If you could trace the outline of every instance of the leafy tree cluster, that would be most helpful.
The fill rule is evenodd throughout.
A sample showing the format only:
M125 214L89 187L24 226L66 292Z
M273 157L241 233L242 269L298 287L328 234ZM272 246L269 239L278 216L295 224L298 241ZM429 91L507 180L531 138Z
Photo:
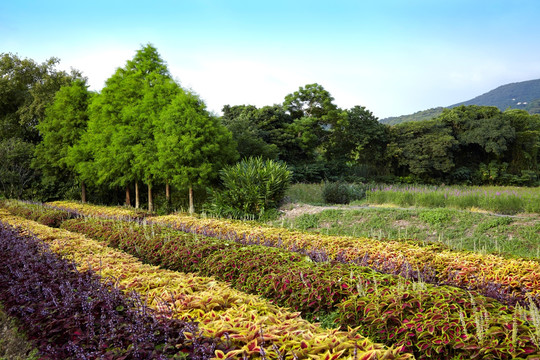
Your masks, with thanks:
M134 58L127 62L126 66L118 69L107 81L101 93L96 95L88 107L88 122L86 131L79 142L68 148L67 160L84 183L89 182L99 186L120 187L125 189L127 206L131 204L131 185L135 190L135 206L139 207L139 183L145 184L148 192L148 210L153 211L153 190L156 185L165 184L167 201L170 201L170 184L189 191L189 211L194 212L193 186L204 186L215 177L219 169L236 158L235 146L230 133L217 119L209 113L201 99L184 89L172 79L166 65L154 47L147 45L137 52Z
M208 194L207 188L218 185L219 170L238 159L254 157L286 165L294 182L346 181L353 182L372 180L438 183L499 184L535 185L540 177L540 116L516 108L502 111L495 107L470 105L446 109L436 118L393 125L382 124L366 107L339 108L330 93L319 84L308 84L285 96L283 103L259 108L249 105L224 106L221 118L209 113L201 98L180 86L172 77L154 46L145 45L123 67L116 70L100 93L89 92L85 78L75 69L69 73L55 69L58 59L52 58L41 64L10 54L2 54L0 60L0 196L44 200L59 198L81 198L99 202L143 205L142 189L148 192L146 204L152 210L156 195L163 204L171 204L171 192L185 194L186 204L193 212L196 198Z
M28 182L38 179L41 185L75 183L81 186L81 199L86 202L88 185L108 196L119 188L125 189L125 203L131 204L131 189L135 188L135 207L140 206L139 189L143 184L148 191L148 209L153 209L153 189L157 186L166 187L166 200L170 200L170 185L189 193L190 212L194 210L194 187L204 187L216 178L220 167L237 159L236 146L229 131L220 123L219 119L208 112L202 100L194 94L182 88L171 76L166 65L153 46L148 45L137 51L134 58L110 77L99 94L89 92L85 79L79 76L72 76L46 97L48 101L43 112L30 123L14 117L19 113L23 114L23 105L2 117L0 124L5 129L18 126L16 136L2 141L0 153L9 152L0 164L4 197L21 197L23 193L15 193L3 184L9 181L15 189L24 189ZM32 174L23 174L23 170L34 169ZM10 167L4 166L4 162L8 162Z
M293 173L293 181L317 182L325 179L356 178L359 172L366 174L366 168L376 173L381 169L385 170L383 164L384 153L387 140L387 127L379 123L376 117L364 107L358 106L344 110L334 104L334 98L320 84L309 84L286 96L283 103L260 108L250 105L232 106L226 105L223 109L223 123L229 128L238 144L238 149L241 157L258 156L287 163Z
M511 109L502 112L496 107L470 105L447 109L436 119L425 121L405 123L390 127L390 138L386 154L394 174L412 182L482 184L499 184L532 185L538 182L540 157L540 115L532 115L523 110Z
M404 123L393 126L382 124L364 107L358 106L345 110L340 109L334 104L331 95L318 84L311 84L287 96L282 104L258 109L253 106L224 106L224 124L230 129L239 145L241 157L258 156L285 161L293 171L293 181L309 182L327 180L363 181L368 178L374 180L437 183L493 184L534 185L539 180L540 115L530 114L524 110L510 109L503 112L495 107L471 105L442 110L439 116L432 119Z
M46 109L52 104L56 92L64 86L68 86L74 82L84 80L80 72L73 70L69 73L55 69L60 60L56 58L51 58L40 64L30 59L22 59L17 55L3 52L0 56L0 196L13 197L47 197L58 191L57 186L34 186L41 176L41 166L32 166L33 155L37 146L42 140L42 134L38 126L46 116ZM57 181L56 176L48 180L49 184L54 184L62 182L64 187L70 188L70 181Z

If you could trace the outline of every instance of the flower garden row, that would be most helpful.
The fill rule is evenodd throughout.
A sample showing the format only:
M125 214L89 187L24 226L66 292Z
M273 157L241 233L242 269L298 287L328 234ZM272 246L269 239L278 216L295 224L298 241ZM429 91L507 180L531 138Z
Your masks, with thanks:
M540 307L540 262L532 260L511 259L500 256L450 250L435 244L425 246L409 241L381 241L376 239L339 236L332 236L259 226L255 227L250 224L228 220L204 219L180 215L170 215L152 219L156 222L165 223L183 231L248 243L257 243L303 253L315 260L334 260L353 263L385 273L403 276L407 278L420 279L429 283L454 286L476 291L510 305L518 303L527 304L531 298Z
M52 250L75 261L80 271L91 269L105 278L116 279L118 286L126 291L134 290L146 298L150 307L165 315L171 315L182 323L194 321L199 323L200 335L205 339L212 338L220 340L204 347L213 349L215 358L250 358L287 359L297 358L330 359L404 359L411 356L396 349L386 349L361 336L354 330L345 331L325 330L300 318L298 313L292 313L271 304L258 297L237 291L214 279L171 271L144 264L132 256L103 245L98 242L62 229L55 229L30 221L9 215L2 210L0 220L4 223L21 226L48 242ZM199 344L201 337L192 331L184 332L186 340Z
M90 271L78 272L73 263L54 255L45 244L35 237L22 234L14 228L0 223L0 300L5 311L18 319L27 334L37 345L42 359L94 358L109 359L141 359L146 358L165 359L186 354L199 359L208 358L219 347L215 340L199 338L195 343L184 338L183 333L199 333L195 323L165 318L158 319L136 296L123 294L111 284L101 283L99 277Z
M537 353L540 340L539 325L529 313L519 308L513 309L481 296L477 296L456 288L436 287L376 273L366 268L346 263L314 263L307 257L282 250L208 238L199 238L154 224L150 226L111 220L77 219L64 222L62 226L74 231L81 232L137 255L146 261L182 271L194 271L228 281L236 288L272 299L280 305L289 306L307 313L329 312L337 309L338 323L342 328L360 326L365 335L414 353L420 358L445 358L456 356L463 358L513 358Z
M181 231L245 243L278 247L308 255L314 260L336 260L369 267L384 273L404 276L408 278L419 279L428 283L450 285L476 291L510 305L518 303L525 305L531 300L540 307L540 262L533 260L511 259L500 256L456 251L443 248L436 244L424 246L408 241L382 241L375 239L324 235L253 225L245 222L188 216L175 214L166 216L153 217L152 221L169 225ZM127 209L118 209L68 202L54 202L53 206L86 215L102 216L105 214L110 217L114 215L140 217L140 213Z

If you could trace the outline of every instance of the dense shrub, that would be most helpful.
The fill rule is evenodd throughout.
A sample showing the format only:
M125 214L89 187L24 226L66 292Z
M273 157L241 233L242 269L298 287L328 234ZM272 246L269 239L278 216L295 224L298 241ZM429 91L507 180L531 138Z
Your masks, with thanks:
M323 187L323 198L325 203L330 204L348 204L352 201L360 200L366 197L366 186L362 184L349 184L342 182L337 182L326 182Z
M267 212L278 207L285 196L285 192L290 183L291 173L284 164L279 163L272 160L264 160L261 158L249 158L242 161L233 166L228 167L221 171L221 180L224 187L223 191L215 193L212 204L208 210L212 213L219 216L235 218L261 218Z
M326 182L323 188L323 198L325 203L332 204L346 204L350 203L350 193L348 185L342 182Z

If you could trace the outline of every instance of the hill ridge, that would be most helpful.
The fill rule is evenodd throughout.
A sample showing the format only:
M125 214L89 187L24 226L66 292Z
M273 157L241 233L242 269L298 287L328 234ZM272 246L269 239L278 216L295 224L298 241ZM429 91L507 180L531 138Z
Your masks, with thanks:
M437 107L419 111L412 114L385 118L380 120L381 123L392 125L409 121L418 121L431 119L440 115L445 108L451 108L463 105L496 106L502 111L509 108L526 110L532 113L540 113L540 79L534 79L519 82L515 82L502 85L472 99L468 100L444 107Z

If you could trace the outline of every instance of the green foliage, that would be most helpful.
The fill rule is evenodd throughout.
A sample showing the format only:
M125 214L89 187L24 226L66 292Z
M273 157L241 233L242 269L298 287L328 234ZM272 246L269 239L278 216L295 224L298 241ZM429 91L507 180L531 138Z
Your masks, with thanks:
M327 90L318 84L309 84L286 96L283 105L284 109L291 115L293 121L288 128L291 135L293 135L300 151L284 160L296 164L302 164L311 163L321 158L326 151L330 144L330 137L334 128L339 128L346 119L346 114L333 103L334 99Z
M10 138L8 139L0 140L0 195L9 198L21 198L29 189L33 182L38 176L35 170L31 168L31 163L35 147L32 143L26 142L19 138Z
M366 190L367 186L363 184L352 184L339 181L335 182L328 182L324 183L322 190L322 195L325 203L330 204L347 204L353 201L358 201L364 199L366 195Z
M478 225L477 230L478 232L483 233L490 229L499 227L500 226L505 226L510 224L515 221L510 217L498 217L482 223Z
M435 210L430 210L422 211L419 213L419 217L424 221L432 225L442 224L447 222L451 219L453 214L447 210L445 209L433 209Z
M36 146L35 155L32 166L40 170L43 176L41 180L45 198L66 198L73 187L75 176L75 165L79 159L72 159L69 152L71 148L77 145L87 128L88 116L88 105L93 94L88 91L85 80L75 80L69 86L64 86L56 93L53 103L47 108L45 118L37 126L43 140Z
M262 111L253 106L235 106L231 107L227 105L223 108L224 114L222 118L222 123L232 132L234 141L238 144L238 151L241 159L250 157L261 157L265 159L270 159L277 160L280 152L278 146L275 142L278 139L270 139L268 132L262 125L260 119ZM273 124L274 128L270 130L274 132L280 132L282 124ZM267 142L274 140L273 144Z
M540 194L536 188L498 187L482 187L448 186L442 187L414 185L377 185L367 192L367 199L370 204L394 204L402 206L437 207L442 207L462 209L478 208L503 214L513 214L526 211L531 213L528 208L538 208L537 204Z
M329 329L333 329L339 326L338 324L339 318L339 311L332 311L334 312L325 313L321 313L317 314L317 316L314 320L318 322L320 322L322 328Z
M338 118L337 122L331 124L330 132L327 144L324 145L325 151L324 155L329 164L338 164L342 167L356 163L380 166L384 164L384 151L388 142L386 128L377 119L372 112L361 106L356 106L348 110Z
M324 186L324 183L295 183L290 186L286 192L286 201L292 203L299 203L304 204L319 205L323 203L322 190Z
M235 165L227 167L221 171L221 180L223 184L224 191L214 193L214 199L210 209L210 212L220 216L239 218L259 218L268 210L277 208L283 200L286 191L290 183L291 174L286 165L270 160L264 160L261 158L249 158L241 161Z
M178 85L172 80L165 64L154 47L147 44L137 52L133 59L128 61L123 68L119 68L107 81L102 91L91 103L86 143L79 148L79 155L90 160L78 168L83 178L93 179L96 184L104 184L110 187L119 186L124 187L131 183L141 180L150 186L158 176L156 146L154 139L154 123L162 110L180 90ZM90 156L84 154L90 150Z
M0 59L0 196L14 197L38 198L48 195L41 184L41 170L31 166L33 160L35 147L41 141L42 133L39 127L46 117L46 110L52 104L56 93L61 87L66 86L75 81L82 81L82 76L78 71L72 70L69 74L64 71L57 71L56 66L60 61L54 57L40 64L30 59L22 59L15 55L8 53L1 53ZM55 181L59 188L69 187L69 179L62 178Z
M318 228L320 223L318 214L302 214L295 219L295 226L300 229L303 230Z
M8 53L1 53L0 58L0 103L0 141L14 137L30 143L37 144L40 140L40 134L36 127L45 117L45 110L52 101L56 92L63 86L76 79L80 79L81 75L78 71L74 70L69 74L64 71L58 71L55 67L59 63L59 59L53 57L40 64L30 59L21 59L16 55Z
M217 119L208 113L204 104L196 95L181 90L168 106L164 108L156 122L155 138L158 155L158 167L161 180L169 180L180 189L187 189L195 185L208 186L213 179L217 178L219 170L224 166L236 160L237 156L231 133Z
M350 192L349 187L346 183L338 182L326 182L323 188L323 198L325 203L332 204L348 204L350 201Z
M405 123L392 127L390 130L391 141L388 145L387 155L399 174L411 174L417 176L426 181L428 181L433 178L442 178L449 174L453 169L455 165L452 150L457 144L457 142L451 133L451 129L441 122L436 120L416 122Z

